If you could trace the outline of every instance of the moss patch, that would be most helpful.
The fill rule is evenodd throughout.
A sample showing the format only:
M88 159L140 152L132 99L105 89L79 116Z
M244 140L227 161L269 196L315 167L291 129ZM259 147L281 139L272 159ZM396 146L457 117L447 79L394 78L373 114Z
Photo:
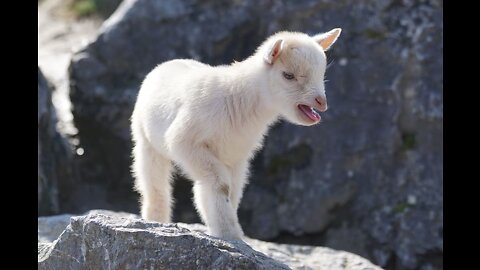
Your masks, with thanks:
M411 133L406 133L402 134L402 150L404 150L405 151L414 149L416 146L416 138L415 134Z
M407 202L401 202L399 203L392 209L393 213L397 214L405 212L405 211L409 206Z
M70 11L75 17L79 18L93 16L104 18L108 18L116 9L120 4L123 0L67 0L69 4L68 5Z
M89 16L97 12L97 6L95 0L77 0L72 3L71 9L75 14L75 15L79 17L84 17Z
M285 170L292 169L290 168L298 169L302 168L308 165L310 161L313 154L313 150L306 144L302 143L304 144L299 144L291 148L285 153L278 155L274 156L271 160L267 168L268 174L272 175L276 174Z
M367 37L367 38L371 39L380 40L385 38L385 34L382 32L372 29L366 29L364 32L364 33Z

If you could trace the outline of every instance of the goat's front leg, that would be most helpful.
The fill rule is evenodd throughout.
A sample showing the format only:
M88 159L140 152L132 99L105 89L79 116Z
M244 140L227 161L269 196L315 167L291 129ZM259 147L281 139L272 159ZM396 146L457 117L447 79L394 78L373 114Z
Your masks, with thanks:
M182 168L194 181L194 194L196 207L201 217L209 229L209 233L214 236L230 240L241 239L243 236L243 232L239 223L236 211L232 205L230 195L232 188L232 173L220 160L213 155L206 145L194 145L183 143L172 149L176 156L176 161Z
M237 212L245 187L248 182L248 172L249 166L248 161L244 161L237 164L232 168L232 182L230 196L231 202L234 209Z

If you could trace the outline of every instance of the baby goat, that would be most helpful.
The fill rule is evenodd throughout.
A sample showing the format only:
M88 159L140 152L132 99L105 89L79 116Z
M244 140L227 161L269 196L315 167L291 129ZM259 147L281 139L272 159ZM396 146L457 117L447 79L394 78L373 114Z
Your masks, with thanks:
M321 118L317 111L323 112L327 110L327 102L324 85L324 75L326 67L325 53L340 35L341 29L337 28L328 32L312 36L296 32L281 32L271 36L246 60L229 65L211 66L194 60L182 59L171 60L159 65L148 74L142 84L131 119L131 125L134 144L133 154L134 162L132 168L135 179L135 188L141 195L141 216L146 219L165 223L171 221L172 193L171 182L172 162L178 165L194 182L194 197L196 208L212 235L226 239L242 239L243 233L236 214L248 176L249 161L257 150L262 147L263 138L271 124L281 117L295 124L307 126L319 123Z

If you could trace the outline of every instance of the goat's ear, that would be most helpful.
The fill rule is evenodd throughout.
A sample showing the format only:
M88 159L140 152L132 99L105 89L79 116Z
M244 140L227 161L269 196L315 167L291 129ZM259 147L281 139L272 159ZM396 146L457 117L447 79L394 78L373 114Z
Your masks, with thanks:
M276 41L275 42L266 53L264 56L264 60L269 64L273 64L280 54L283 47L283 41L284 40L280 39Z
M341 32L341 28L336 28L334 29L329 31L325 33L315 35L313 38L324 50L325 51L329 49L333 43L335 43Z

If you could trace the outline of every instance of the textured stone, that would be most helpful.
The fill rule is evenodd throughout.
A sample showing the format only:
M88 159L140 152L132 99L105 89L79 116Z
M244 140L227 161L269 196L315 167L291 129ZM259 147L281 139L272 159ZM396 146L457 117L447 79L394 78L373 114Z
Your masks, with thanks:
M275 244L247 238L247 243L239 241L227 241L205 235L205 226L198 224L162 224L141 220L130 214L101 211L94 211L85 216L73 217L66 215L54 217L43 217L41 223L39 217L39 238L45 239L45 224L63 226L67 226L55 242L38 242L38 269L333 269L370 270L381 269L368 261L358 256L347 252L337 251L328 248ZM52 236L51 231L47 230L48 237ZM70 221L69 226L64 225Z
M327 54L332 65L326 73L329 110L321 116L324 121L319 126L304 128L281 122L274 127L267 138L264 150L258 154L253 164L251 182L247 188L239 210L240 220L247 234L256 238L295 242L304 240L310 244L349 248L390 269L443 268L443 58L443 1L291 1L161 1L136 0L124 2L103 26L97 39L75 55L70 68L73 112L81 143L85 150L83 158L83 178L105 186L106 197L121 204L137 204L137 195L132 192L129 119L140 83L148 72L157 64L173 58L192 58L212 64L224 64L247 57L265 37L278 30L296 30L312 34L340 26L343 30L341 38ZM192 207L177 204L176 217L191 217ZM192 193L184 189L175 193L179 202L189 201Z
M59 202L62 198L61 190L72 181L73 174L72 155L70 147L66 139L56 130L57 119L55 109L52 104L50 86L38 67L38 215L46 215L59 213L61 209Z

